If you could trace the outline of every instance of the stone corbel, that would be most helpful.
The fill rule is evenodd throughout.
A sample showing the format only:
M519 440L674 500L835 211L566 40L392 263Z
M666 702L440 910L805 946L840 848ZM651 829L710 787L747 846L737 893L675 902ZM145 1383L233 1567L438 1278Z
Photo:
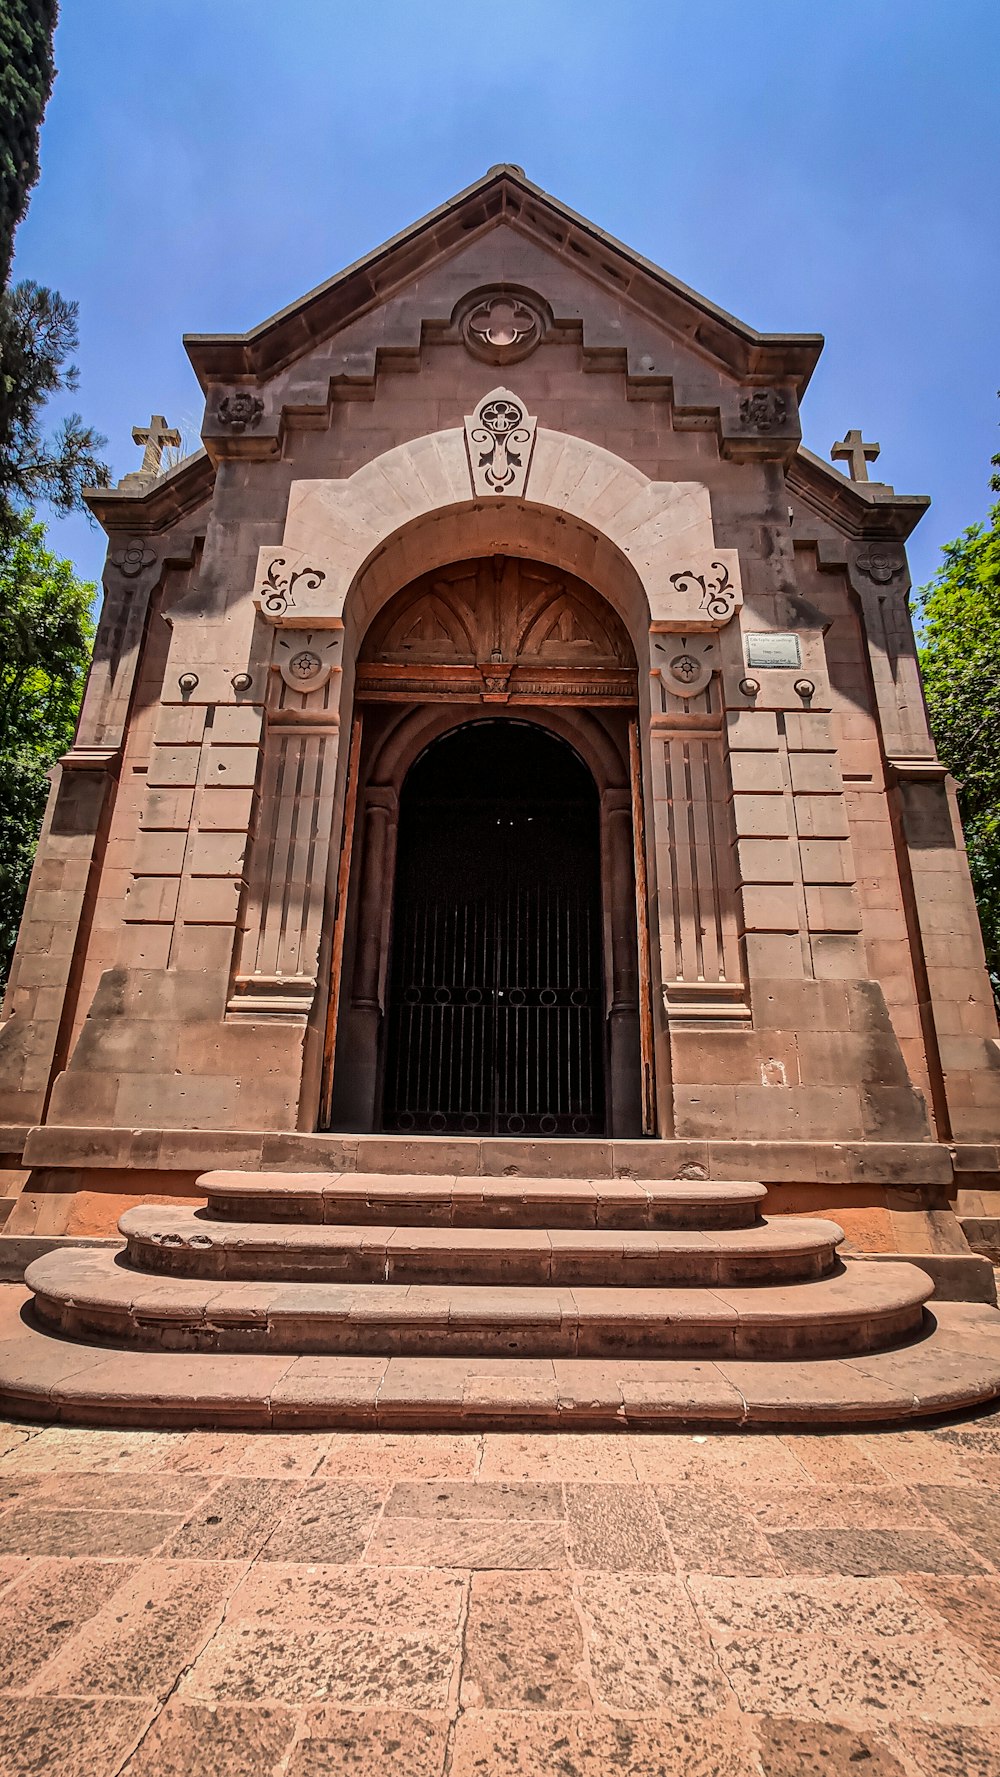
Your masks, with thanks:
M676 569L668 569L649 599L653 628L692 634L716 631L725 626L743 606L743 596L738 551L724 548L707 551L692 551L677 562Z
M745 386L732 391L720 409L721 455L735 461L779 460L787 463L794 458L801 440L801 429L795 392L791 384L777 386Z
M281 413L268 410L263 398L252 386L214 387L209 390L202 429L202 440L212 462L235 458L262 460L277 454L280 448Z

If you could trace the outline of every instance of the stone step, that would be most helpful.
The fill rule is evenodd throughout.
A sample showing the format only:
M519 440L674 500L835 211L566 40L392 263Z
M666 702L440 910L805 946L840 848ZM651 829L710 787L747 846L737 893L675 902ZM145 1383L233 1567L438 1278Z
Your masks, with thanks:
M105 1345L54 1338L30 1322L27 1292L10 1285L0 1295L0 1413L34 1421L116 1426L405 1431L654 1430L797 1428L811 1433L849 1424L904 1425L925 1416L968 1411L1000 1396L1000 1315L993 1307L960 1303L936 1304L916 1339L899 1348L844 1360L805 1359L793 1363L752 1360L524 1359L233 1355L110 1349Z
M370 1283L585 1284L632 1287L686 1283L703 1285L777 1282L821 1277L832 1270L843 1231L834 1223L817 1219L784 1217L748 1229L674 1230L559 1229L337 1225L219 1221L185 1207L141 1205L123 1214L118 1227L127 1240L128 1263L140 1270L203 1278Z
M584 1356L836 1356L866 1351L917 1334L933 1285L925 1273L910 1264L844 1267L828 1278L793 1284L700 1288L620 1288L320 1283L242 1283L149 1275L130 1269L115 1252L65 1248L34 1261L25 1274L40 1321L68 1338L104 1338L115 1342L190 1351L399 1355Z
M767 1192L762 1183L746 1182L719 1183L602 1178L588 1179L409 1174L214 1171L201 1175L197 1187L207 1196L210 1215L242 1222L272 1221L492 1227L732 1228L752 1226Z

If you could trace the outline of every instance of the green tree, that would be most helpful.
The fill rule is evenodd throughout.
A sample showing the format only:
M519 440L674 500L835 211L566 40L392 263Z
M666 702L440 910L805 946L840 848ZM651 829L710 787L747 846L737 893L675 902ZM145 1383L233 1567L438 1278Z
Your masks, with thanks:
M18 510L45 500L63 512L78 507L83 486L108 484L109 473L99 454L106 441L72 412L48 439L42 438L41 411L51 396L76 389L77 374L69 359L77 344L77 305L29 280L8 287L15 229L23 216L39 170L38 145L41 122L54 78L53 39L58 9L56 0L0 0L0 535L16 536Z
M5 984L48 792L50 768L72 742L94 631L90 609L95 587L76 578L71 564L44 548L45 528L27 511L0 542L0 893L0 982Z
M27 208L29 194L39 175L38 140L41 123L54 78L53 39L57 15L57 0L0 0L0 288L6 285L9 275L14 233Z
M919 593L923 629L920 657L932 728L940 755L959 783L959 802L989 968L995 992L1000 996L1000 499L990 509L987 524L974 524L943 550L943 562L934 580ZM1000 495L1000 474L992 475L990 486ZM991 460L1000 469L1000 455Z
M65 513L79 506L83 487L108 484L110 471L97 455L106 441L72 412L49 439L43 438L41 416L43 405L53 394L77 388L77 371L65 362L77 344L77 305L32 282L24 281L0 295L0 532L16 535L18 511L43 499Z

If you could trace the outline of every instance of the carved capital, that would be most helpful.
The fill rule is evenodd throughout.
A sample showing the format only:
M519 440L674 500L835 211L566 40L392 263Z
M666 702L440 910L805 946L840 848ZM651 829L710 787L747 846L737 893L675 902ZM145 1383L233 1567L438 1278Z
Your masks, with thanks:
M316 691L325 686L334 671L340 669L340 652L343 638L342 632L334 633L327 629L313 632L279 634L275 643L275 664L284 682L291 690L304 694Z
M717 640L704 634L678 635L670 632L653 630L651 637L651 660L654 671L658 671L665 690L677 697L685 699L698 695L706 689L719 664Z
M525 495L537 420L528 414L526 404L510 391L500 387L482 399L471 416L466 416L465 429L473 491L476 496L521 496Z

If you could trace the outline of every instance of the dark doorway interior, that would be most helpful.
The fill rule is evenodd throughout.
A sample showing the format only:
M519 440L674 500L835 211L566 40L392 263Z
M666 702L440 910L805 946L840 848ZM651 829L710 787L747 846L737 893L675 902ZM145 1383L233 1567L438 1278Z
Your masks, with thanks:
M567 745L530 723L499 719L461 727L431 745L409 772L401 796L383 1080L383 1125L388 1131L567 1135L602 1134L605 1121L599 802L592 775Z

